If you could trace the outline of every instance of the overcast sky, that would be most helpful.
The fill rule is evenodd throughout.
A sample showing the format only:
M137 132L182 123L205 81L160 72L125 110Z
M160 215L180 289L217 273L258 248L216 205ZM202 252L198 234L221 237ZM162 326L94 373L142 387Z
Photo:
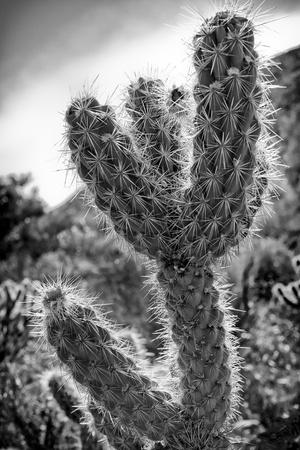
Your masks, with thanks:
M51 205L61 202L74 188L70 176L65 184L65 172L60 158L61 140L63 129L63 114L69 101L84 85L89 86L97 76L98 98L103 101L117 89L112 101L117 103L118 94L135 72L149 71L149 67L159 66L170 81L179 82L184 80L189 67L186 42L196 24L187 11L194 8L205 16L214 12L213 4L221 5L222 1L135 0L0 0L1 11L0 24L0 126L1 133L0 148L0 175L11 173L31 172L43 198ZM258 40L264 44L263 52L273 54L300 44L300 0L265 2L265 10L272 6L272 13L258 19L259 23L269 21L264 27L260 26ZM262 1L253 1L254 5L259 5Z

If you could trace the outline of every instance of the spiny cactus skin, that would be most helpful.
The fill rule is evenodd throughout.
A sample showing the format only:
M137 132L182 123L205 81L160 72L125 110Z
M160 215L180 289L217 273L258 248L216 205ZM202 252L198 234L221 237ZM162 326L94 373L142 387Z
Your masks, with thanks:
M89 304L85 304L61 285L50 288L43 295L46 335L48 341L74 378L88 392L96 406L107 410L115 422L138 438L156 442L155 448L165 445L168 449L225 449L230 446L225 434L238 406L240 385L236 344L231 331L233 326L224 295L213 275L213 262L226 255L249 234L249 229L268 194L268 182L273 161L265 150L268 140L263 115L268 102L259 59L254 47L254 25L237 9L224 11L205 21L193 40L196 81L193 92L195 105L186 110L185 123L195 107L190 136L184 136L182 113L176 114L161 80L141 77L129 87L126 108L131 118L129 130L121 127L111 106L100 105L95 98L88 96L74 100L66 113L67 136L71 159L100 211L105 214L115 234L121 236L138 251L155 260L158 267L157 282L163 297L162 304L169 316L166 331L166 358L173 366L170 384L177 390L170 395L142 372L130 354L126 353L114 337L112 328Z
M292 263L295 271L300 277L300 255L296 255L296 256L292 258Z
M107 450L107 446L103 438L104 433L109 443L117 450L141 450L143 444L139 444L138 439L128 434L124 445L124 429L120 429L113 421L109 413L103 409L98 408L91 404L87 411L85 406L79 408L80 400L76 394L75 388L66 383L60 374L53 373L49 381L49 387L54 397L67 416L74 422L80 425L80 433L82 448L85 450ZM96 430L94 434L91 434L91 429L95 430L96 425Z
M286 284L295 278L296 272L291 258L292 254L282 242L272 238L266 238L255 242L252 252L247 257L247 261L244 267L241 278L241 300L243 303L242 308L247 312L244 316L245 320L249 313L256 311L256 304L262 302L269 302L273 296L272 291L275 283L281 283Z
M178 421L179 408L170 402L170 394L159 390L156 383L152 381L145 375L140 374L137 366L133 359L118 347L105 323L88 304L82 306L76 299L70 302L69 293L58 287L48 291L43 300L44 306L47 312L45 324L48 342L55 347L60 360L67 364L75 381L86 387L88 392L96 403L103 404L115 419L119 418L121 422L136 429L141 435L145 435L154 440L162 440L165 430L164 419L169 419L168 425L171 432L175 432ZM144 407L149 413L144 415Z

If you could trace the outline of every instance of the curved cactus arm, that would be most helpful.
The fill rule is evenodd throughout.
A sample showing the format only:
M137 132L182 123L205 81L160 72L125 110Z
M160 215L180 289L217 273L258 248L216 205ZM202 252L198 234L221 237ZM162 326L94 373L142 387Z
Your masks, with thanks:
M48 343L54 348L58 358L66 365L74 380L84 387L96 405L102 406L109 411L113 418L119 418L122 425L126 427L132 427L139 434L153 440L161 440L168 429L169 433L180 428L179 406L171 400L171 396L168 392L159 390L157 383L151 380L142 373L132 357L125 352L114 338L108 322L96 312L92 306L85 302L80 301L78 295L68 288L58 285L53 287L41 288L42 301L44 308L44 332Z
M206 21L202 30L194 39L194 61L197 78L197 83L194 89L196 108L193 163L191 169L191 186L185 191L184 198L186 202L182 214L184 218L182 232L185 248L196 248L197 256L205 259L208 251L215 257L223 256L228 248L236 245L247 233L247 227L251 223L258 208L253 208L253 203L259 203L259 198L253 202L251 189L256 191L254 196L262 195L265 190L265 178L261 184L261 177L254 177L254 171L257 165L256 145L261 131L262 123L257 111L261 98L260 80L258 78L258 59L254 49L253 26L251 22L234 14L225 12L219 13L212 19Z
M180 174L182 167L183 152L180 146L180 132L181 128L180 123L175 114L170 113L168 104L168 100L164 85L160 79L156 79L139 77L137 81L129 85L128 92L128 98L126 104L126 108L132 119L132 131L139 149L148 160L159 176L163 175L170 188L175 188L178 184L177 178Z
M158 186L147 164L135 152L129 135L123 132L121 127L117 124L113 109L106 105L102 106L93 98L87 97L74 100L66 113L66 120L68 125L67 136L68 142L71 152L71 158L80 177L85 183L94 196L97 207L109 217L117 233L121 235L139 251L153 257L157 255L158 251L163 249L165 244L164 231L165 226L163 216L170 201L162 189L163 179Z

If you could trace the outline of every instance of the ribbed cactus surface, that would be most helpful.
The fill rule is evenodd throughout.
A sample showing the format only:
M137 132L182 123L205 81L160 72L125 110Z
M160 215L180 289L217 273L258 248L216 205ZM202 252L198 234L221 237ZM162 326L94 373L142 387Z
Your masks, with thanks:
M168 318L165 358L173 364L169 391L160 387L124 349L114 334L114 330L93 307L60 285L43 291L44 327L47 339L72 376L90 396L94 408L108 411L113 422L120 425L117 432L136 440L138 446L145 441L159 442L152 448L193 449L224 449L229 447L227 433L231 418L235 416L239 399L240 381L238 371L237 343L233 336L233 322L226 299L214 273L214 263L225 256L249 234L249 229L269 192L269 181L274 155L267 151L267 126L264 120L268 99L259 57L254 47L254 23L237 10L226 10L203 22L193 41L193 61L196 79L193 90L194 104L184 88L173 89L170 98L161 79L141 76L129 86L126 107L130 122L129 128L122 126L113 109L88 96L73 100L66 114L68 148L71 161L115 234L122 237L137 251L146 255L157 262L157 282ZM189 134L185 136L186 122L190 117Z

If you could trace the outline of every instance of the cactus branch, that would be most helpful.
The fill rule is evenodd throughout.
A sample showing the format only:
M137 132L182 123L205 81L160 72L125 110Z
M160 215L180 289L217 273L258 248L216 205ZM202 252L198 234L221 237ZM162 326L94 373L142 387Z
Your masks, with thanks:
M166 100L166 95L162 81L158 79L145 79L140 77L136 83L132 83L128 90L129 97L126 106L129 113L132 119L132 128L138 147L142 150L143 154L160 175L163 175L165 180L169 182L171 188L176 186L176 181L174 178L179 175L181 169L180 129L180 124L175 115L170 114Z
M96 405L104 406L111 414L113 418L119 418L121 424L127 427L133 427L139 433L153 440L161 440L167 430L174 431L178 426L179 407L171 399L170 394L159 390L157 384L141 372L133 359L118 347L118 343L112 336L104 321L91 305L81 303L77 297L58 286L42 294L42 300L45 310L45 330L49 344L55 348L58 357L67 367L75 381L84 386Z
M114 225L116 232L124 236L137 250L154 257L164 242L160 237L163 232L162 212L166 209L167 199L161 195L147 165L134 153L132 141L129 135L123 132L117 123L112 109L107 106L100 106L96 99L90 98L75 99L67 112L66 117L69 128L69 145L72 150L72 160L76 166L80 177L86 184L95 197L95 202L99 209L108 215Z

